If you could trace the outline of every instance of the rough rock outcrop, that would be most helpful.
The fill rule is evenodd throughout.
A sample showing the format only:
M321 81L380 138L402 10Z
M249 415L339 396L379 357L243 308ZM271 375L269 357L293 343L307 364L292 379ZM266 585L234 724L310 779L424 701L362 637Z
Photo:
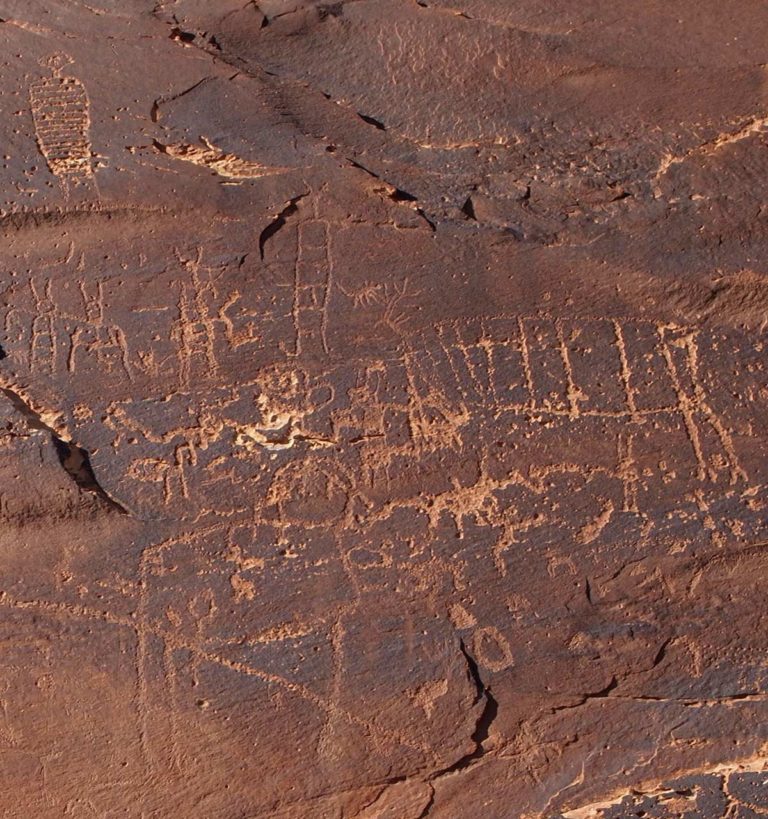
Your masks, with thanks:
M0 543L0 812L5 818L454 819L684 817L744 819L768 813L768 735L765 587L768 576L768 230L765 211L768 170L768 6L756 0L676 0L665 3L541 0L216 0L0 0L2 139L0 352Z

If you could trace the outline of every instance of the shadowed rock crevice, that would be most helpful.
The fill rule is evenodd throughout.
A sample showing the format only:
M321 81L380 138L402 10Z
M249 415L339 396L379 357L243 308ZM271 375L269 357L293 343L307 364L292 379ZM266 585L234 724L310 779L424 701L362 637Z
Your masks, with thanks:
M498 716L499 706L490 689L483 680L476 660L469 651L463 639L459 641L459 648L465 660L469 677L476 689L474 705L483 703L483 707L477 720L471 739L476 745L475 749L450 766L431 775L428 780L433 782L441 777L462 771L470 766L486 754L486 749L485 745L490 735L492 726Z
M380 181L385 188L385 191L377 190L378 193L396 203L410 206L413 211L418 214L421 218L428 226L433 233L437 230L436 223L427 215L422 207L411 204L419 201L417 196L394 185L377 173L371 170L355 160L349 159L349 165L361 171L372 178Z
M387 131L386 126L380 121L374 117L357 112L358 117L363 121L381 131Z
M480 758L485 752L484 744L490 735L491 728L498 715L498 703L490 689L483 680L476 659L470 654L463 640L460 643L460 649L466 660L469 672L477 690L477 702L483 701L485 705L476 725L475 730L471 738L477 745L477 749L454 766L453 770L464 768L474 760Z
M89 454L86 450L70 441L65 440L49 425L44 421L40 413L36 412L17 392L4 386L0 390L24 419L31 429L47 432L50 436L63 469L80 489L95 495L110 509L120 514L129 515L128 510L106 492L97 480L92 467Z
M261 260L263 261L265 257L265 251L267 243L278 234L281 229L286 226L290 218L298 212L298 206L300 201L310 194L307 192L294 197L287 203L283 209L279 211L273 219L260 233L258 245Z

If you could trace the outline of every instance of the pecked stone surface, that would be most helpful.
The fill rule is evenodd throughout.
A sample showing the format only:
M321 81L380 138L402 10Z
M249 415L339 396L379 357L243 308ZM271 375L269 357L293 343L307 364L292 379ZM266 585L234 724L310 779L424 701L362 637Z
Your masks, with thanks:
M767 8L754 0L657 4L409 0L218 0L0 0L1 77L0 308L0 543L0 813L5 817L149 817L310 819L752 817L768 813L764 588L768 575L768 286L765 182L768 166Z

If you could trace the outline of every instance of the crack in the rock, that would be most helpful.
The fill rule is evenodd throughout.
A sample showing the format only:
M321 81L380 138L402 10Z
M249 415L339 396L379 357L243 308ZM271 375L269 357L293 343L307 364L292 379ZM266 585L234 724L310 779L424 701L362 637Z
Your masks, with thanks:
M654 658L650 669L656 668L664 659L668 648L674 641L674 637L670 637L663 641Z
M183 43L193 43L197 36L196 32L186 31L178 27L173 27L169 36L170 39L177 40Z
M357 169L362 171L373 178L383 183L387 188L386 197L397 203L410 203L419 202L418 197L392 184L378 174L353 159L348 159L349 164ZM422 207L413 207L414 212L418 214L427 224L433 233L436 231L436 225L425 213Z
M592 700L599 699L610 699L626 701L651 702L677 702L684 705L693 705L697 701L681 699L676 700L667 698L639 695L624 695L615 693L621 683L625 682L630 677L637 673L646 673L657 667L664 660L668 648L674 641L675 637L668 637L661 644L654 656L650 667L640 672L627 673L620 679L613 675L610 681L604 688L594 692L589 692L582 695L577 703L568 705L558 706L551 709L551 713L578 708ZM592 603L591 589L588 579L586 585L587 600Z
M486 753L485 743L489 737L491 727L498 715L498 703L491 691L490 687L486 685L481 676L477 662L467 648L463 640L459 640L459 647L466 662L469 676L476 688L475 705L484 700L485 705L477 721L471 737L476 746L474 750L467 754L447 768L441 770L429 777L430 780L465 769Z
M458 762L452 769L456 770L466 767L471 760L478 758L485 753L484 744L490 734L490 729L498 714L498 703L492 694L490 689L482 679L477 662L469 652L463 640L460 640L460 649L465 658L470 675L477 688L477 702L485 699L485 706L481 714L471 738L478 745L474 752Z
M381 785L381 789L377 792L375 796L360 806L358 813L363 814L376 804L388 790L392 786L408 781L409 778L406 774L389 778L381 782L377 783L377 785Z
M591 819L598 815L598 811L605 811L617 807L625 798L650 797L662 797L668 793L689 798L688 794L694 792L689 788L675 788L657 784L652 780L646 780L628 789L621 788L592 803L574 808L568 808L558 815L565 819ZM718 764L707 767L692 767L678 771L678 778L696 776L710 776L717 777L717 786L730 803L734 798L727 788L728 778L734 774L753 773L764 773L768 764L768 759L761 754L757 756ZM726 817L732 814L726 813Z
M634 695L623 695L609 693L619 686L614 677L611 683L604 689L600 691L583 695L577 703L569 705L558 706L550 709L552 714L563 711L576 709L595 699L608 699L625 702L674 704L686 707L700 708L742 702L764 702L768 700L768 693L759 691L742 692L710 699L701 699L681 697L668 697L638 694Z
M256 74L252 65L249 61L227 52L217 43L215 51L211 51L207 44L196 37L188 42L182 42L181 45L188 46L199 49L214 61L218 61L233 68L250 78L263 81L264 77ZM266 76L272 78L279 86L301 87L306 91L317 93L334 105L342 105L339 101L333 99L329 93L299 82L292 78L282 76L258 64L259 70ZM379 179L395 191L389 195L394 202L416 202L419 198L398 188L361 165L350 156L344 155L343 160ZM345 109L363 121L386 133L388 138L393 139L392 134L384 124L343 104ZM428 226L433 233L437 231L436 222L427 213L424 207L414 205L413 210ZM394 140L424 147L436 148L441 146L428 146L422 145L403 135L398 135ZM160 113L159 108L160 100L155 100L151 114L154 121L158 121ZM333 154L336 150L336 146L325 142L326 151ZM266 24L270 23L284 15L278 15L269 19ZM353 3L358 0L348 0Z
M157 98L153 101L150 113L151 122L158 123L160 119L160 110L161 106L169 104L182 98L195 90L205 83L210 81L214 77L208 76L203 78L181 92L167 97L162 96Z
M432 13L498 29L526 36L541 38L548 37L559 38L569 36L575 28L575 24L570 26L566 29L552 29L531 27L503 20L473 15L464 10L445 6L431 6L424 0L414 0L419 8Z
M426 819L434 806L435 802L436 793L434 787L429 785L431 791L429 799L423 810L416 819Z
M461 206L461 210L467 217L467 218L474 221L478 221L473 201L470 195L466 200L462 207Z
M595 699L599 699L610 698L611 694L618 686L618 679L613 675L610 681L604 688L597 691L583 694L578 702L574 704L558 706L551 709L552 714L562 711L574 709L582 706L589 701Z
M683 164L690 159L697 156L702 157L710 156L723 148L765 132L768 127L768 117L755 115L740 125L737 130L718 134L718 136L693 147L678 155L667 153L662 156L657 169L651 180L654 192L657 196L661 195L660 183L672 167Z
M277 234L286 224L289 218L298 211L298 203L303 199L310 195L308 191L291 198L288 202L276 215L267 227L262 230L259 237L259 247L260 257L263 262L265 256L265 249L267 242Z
M357 112L357 116L364 122L374 127L378 130L383 131L387 130L386 126L379 120L371 116L367 115Z
M491 728L498 715L498 703L493 695L489 686L484 682L480 673L478 663L468 649L463 639L459 639L459 648L465 660L469 677L474 684L476 689L475 705L484 700L485 705L476 723L471 739L475 744L474 750L465 755L451 765L435 772L430 775L423 781L432 788L429 801L417 819L427 819L434 805L436 794L433 783L441 778L467 769L486 755L487 751L485 744L490 735Z
M81 490L97 495L109 509L124 515L130 514L126 508L107 493L99 483L94 473L87 450L70 441L64 439L15 391L7 387L0 387L0 391L24 418L31 429L49 433L62 467Z

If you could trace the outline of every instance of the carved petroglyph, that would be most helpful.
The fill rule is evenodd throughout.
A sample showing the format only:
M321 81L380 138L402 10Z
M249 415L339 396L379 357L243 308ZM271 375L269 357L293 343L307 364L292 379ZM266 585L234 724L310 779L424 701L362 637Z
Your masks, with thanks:
M197 380L216 377L221 356L234 350L265 349L265 342L257 330L261 315L256 306L248 306L239 292L222 287L222 280L234 263L232 259L208 262L201 248L174 249L168 267L170 271L181 269L181 274L169 287L175 294L175 306L158 304L155 297L145 299L130 316L116 309L115 301L127 284L115 276L90 277L86 273L92 257L72 245L66 257L39 264L43 272L31 275L24 284L10 287L1 309L3 325L10 355L31 372L82 374L93 370L120 380L135 378L139 374L172 379L183 390ZM134 320L142 314L147 321ZM115 267L125 263L118 258Z
M390 731L335 705L332 701L305 685L228 656L226 641L201 643L189 637L172 620L157 622L150 615L150 592L143 593L137 622L131 617L116 615L83 606L38 599L20 599L5 592L0 593L0 606L66 620L100 622L130 630L137 636L138 649L137 680L137 725L147 766L150 771L172 768L179 763L173 751L169 760L163 737L163 726L152 723L153 706L149 699L150 676L160 675L170 696L175 691L174 670L172 656L174 652L186 652L198 663L207 663L247 677L252 677L310 703L323 713L361 730L384 748L400 746L426 753L428 749L421 743L401 733ZM176 541L169 541L147 550L141 566L142 589L147 589L153 575L162 570L161 553Z
M402 340L408 336L408 309L418 303L423 291L415 287L408 276L392 278L382 282L365 281L361 284L354 284L337 275L334 258L334 245L337 233L345 229L345 225L324 215L324 201L321 194L309 193L295 198L272 225L263 232L261 246L270 270L274 271L277 287L290 292L290 304L287 311L292 327L282 334L279 345L287 356L319 360L331 357L335 328L331 326L331 313L336 313L338 307L333 305L334 298L369 317L371 327L382 335L393 336ZM292 342L285 341L285 336L292 336Z
M362 285L353 287L337 282L336 287L349 301L354 309L363 310L370 315L373 325L386 331L402 339L407 336L408 308L417 303L422 291L414 287L407 276L400 281L374 282L366 281Z
M644 499L654 486L685 479L687 493L714 483L749 484L728 423L712 408L700 370L704 365L695 335L683 328L657 327L654 322L502 316L471 322L449 322L405 339L394 357L382 361L363 355L359 361L328 362L311 374L290 349L283 363L265 367L234 389L219 391L213 402L179 404L197 380L217 371L229 337L221 306L231 303L219 281L220 269L204 266L200 255L178 257L189 275L180 286L178 312L168 334L175 346L175 368L183 393L150 412L127 401L114 402L104 413L120 448L131 431L151 446L130 468L131 475L159 488L165 507L182 500L199 502L222 482L233 485L232 505L247 508L251 490L236 477L248 463L256 464L266 480L288 458L298 464L327 450L349 448L353 476L344 480L360 489L365 504L382 512L392 507L379 507L395 474L414 474L403 502L424 511L434 530L448 517L462 538L466 520L496 529L499 538L492 552L499 572L505 573L504 555L518 538L555 522L548 510L526 511L523 500L512 501L510 492L521 491L545 498L548 481L577 480L589 488L600 475L617 487L614 495L596 493L592 516L581 521L574 534L589 544L592 524L609 502L614 514L644 515ZM75 334L74 350L97 355L111 344L127 375L140 367L128 354L128 340L109 322L100 284L88 288L91 321ZM593 456L571 457L567 441L581 430L599 430L602 443ZM36 360L46 342L50 321L41 305L35 331ZM652 456L659 440L677 440L669 457ZM434 484L432 458L454 466L441 470L445 485ZM162 419L180 411L187 420L162 427ZM415 500L420 490L433 483L428 502ZM87 327L102 334L85 345ZM321 342L315 349L323 362L328 358ZM257 491L270 494L268 482ZM140 337L135 344L151 346Z
M342 520L348 512L350 495L352 490L352 480L339 465L330 460L322 461L314 460L308 463L299 461L286 464L277 471L267 494L267 502L276 506L282 521L299 523L305 527L332 525Z
M84 85L76 78L62 75L65 66L73 61L65 55L58 54L46 60L45 64L51 69L52 75L34 82L29 88L30 102L38 146L51 172L59 179L66 194L79 185L93 184L94 175L89 131L90 127L89 100Z
M276 452L305 444L318 448L353 441L367 482L378 480L400 460L447 448L458 452L494 417L506 424L511 435L544 434L555 423L577 427L601 422L615 445L626 497L618 503L625 512L637 512L644 480L640 466L647 437L682 428L696 462L696 481L748 483L731 430L712 405L700 369L707 366L696 334L684 328L626 319L576 319L502 315L469 322L444 322L432 330L403 336L396 356L378 362L370 353L344 363L332 361L328 306L334 286L330 224L317 216L315 204L310 215L293 225L301 253L294 270L291 302L283 327L295 337L285 358L285 372L290 379L291 361L306 356L308 361L329 360L325 400L297 400L293 409L276 409L284 396L271 398L261 389L253 418L238 422L237 448ZM151 306L153 321L135 324L129 333L111 317L116 290L107 279L87 280L67 289L68 271L88 263L73 249L54 274L32 277L27 286L11 289L5 310L4 325L10 354L32 372L81 374L96 369L128 380L142 373L175 378L182 391L220 371L222 356L233 350L268 351L268 332L279 337L280 307L259 314L258 294L229 290L226 284L230 261L205 261L201 248L175 251L175 262L185 274L177 282L176 311ZM393 303L414 291L406 280L399 284L367 285L363 294L350 297L366 309L385 310L400 333L404 331ZM357 386L334 395L330 384L343 370ZM171 461L171 471L194 455L182 449ZM311 419L323 416L329 420L315 430ZM156 441L167 441L166 430L153 431ZM155 456L145 456L145 472ZM153 470L158 483L168 482Z
M439 347L453 377L449 389L474 402L488 402L495 410L542 422L562 417L576 423L591 417L638 427L658 417L681 418L697 462L699 479L716 482L725 468L731 483L748 480L735 450L731 434L711 406L699 374L699 354L695 331L641 321L597 319L573 320L502 316L485 320L469 333L475 338L470 344L461 340L468 327L456 322L437 328L439 343L430 343L428 335L420 337L428 355ZM717 452L706 459L702 446L701 425L707 426L715 435ZM405 357L424 359L424 350L411 339ZM631 457L631 442L624 438L622 460ZM674 399L660 401L662 391ZM642 372L642 379L632 371Z
M184 274L176 279L176 308L159 309L154 293L141 309L151 312L153 322L135 323L130 334L113 320L114 286L101 277L66 286L73 266L87 268L87 260L72 247L57 268L11 291L4 318L13 360L35 374L100 372L114 375L116 385L148 372L147 361L169 375L169 394L139 402L127 397L110 398L74 420L111 432L114 452L125 453L126 486L133 479L150 513L212 517L211 509L251 527L252 536L204 559L221 568L228 605L255 606L270 556L248 554L242 543L269 540L285 567L308 565L311 538L329 537L349 599L325 618L283 616L284 627L258 626L259 639L292 639L324 629L334 661L333 708L340 707L348 624L364 594L397 575L397 585L431 597L444 584L455 591L467 587L466 559L439 553L438 544L455 539L457 549L475 547L502 580L528 544L564 531L576 547L599 543L630 516L645 526L650 494L670 485L681 487L665 508L674 516L687 504L711 543L723 542L709 492L713 484L748 490L747 476L727 414L718 413L708 393L709 345L691 329L638 320L507 315L445 322L413 334L399 318L398 303L419 293L408 283L368 284L359 292L338 288L339 296L374 317L387 315L397 344L385 358L366 351L343 361L334 358L327 305L336 288L332 260L332 225L320 217L316 203L292 225L300 251L286 312L276 303L261 314L257 292L228 289L229 262L199 248L174 250L171 264ZM222 360L231 350L266 351L265 325L270 322L295 343L245 372L237 383L200 398L195 385L222 371ZM482 631L475 656L488 670L507 668L512 661L501 638ZM225 605L221 592L205 605L205 589L196 589L194 608L209 613ZM470 605L457 603L452 610L461 629L475 621ZM401 514L415 533L408 545L394 542L390 532L403 526ZM156 630L140 639L140 651L156 656ZM598 430L595 451L580 452L579 437ZM164 654L169 677L187 642ZM189 633L199 638L207 627L202 615ZM329 721L325 735L329 748L338 724ZM665 436L674 436L676 450L668 453ZM333 454L348 452L343 470Z
M71 340L67 363L68 372L77 373L79 352L82 348L87 354L95 355L98 365L103 366L106 371L110 371L116 365L120 367L127 378L132 379L133 375L129 357L129 349L125 332L119 325L106 320L105 313L104 280L98 280L91 285L81 282L78 287L82 300L85 322L77 325L71 333Z
M407 310L408 302L417 299L421 292L414 288L407 277L400 282L387 283L383 284L381 294L382 314L377 323L401 337L405 334L405 329L408 321Z
M329 222L320 218L318 204L315 200L313 218L299 222L297 229L297 248L294 272L292 313L295 335L294 355L328 353L328 305L333 284L333 263Z
M181 388L188 388L199 367L201 372L215 376L218 368L215 345L216 339L215 323L219 317L212 315L208 300L211 296L215 299L216 293L213 275L216 271L202 265L203 252L202 248L198 248L193 258L185 258L176 250L177 260L187 275L179 280L178 317L171 331L171 337L177 346L179 380Z
M57 312L51 297L51 280L46 281L42 287L30 279L29 283L34 303L34 310L29 341L29 352L30 372L53 372L58 355L58 345L59 341L56 324Z
M623 512L638 513L637 496L637 487L639 480L639 475L633 455L633 434L629 432L624 436L619 436L617 440L617 472L623 484Z
M768 567L768 355L764 136L765 56L766 3L708 4L508 3L479 0L416 1L250 0L50 0L0 3L0 34L5 38L0 273L0 757L0 815L52 818L474 819L674 813L733 818L764 809L767 672L759 601ZM720 151L699 151L726 128L732 132ZM62 48L71 56L42 66L37 61Z
M502 675L523 665L505 614L492 625L477 604L477 566L486 566L498 584L510 584L523 561L538 560L550 579L579 576L579 552L601 547L616 526L636 527L641 551L656 524L648 519L649 495L672 483L669 498L653 501L670 516L683 515L718 549L724 545L712 498L713 484L737 492L750 491L727 413L716 413L707 391L708 349L688 329L619 320L500 316L480 321L453 321L404 337L388 358L368 354L337 362L319 333L300 336L309 346L202 396L194 387L209 372L217 372L236 331L221 318L239 305L252 312L253 305L226 292L219 266L205 266L202 252L176 253L185 276L178 288L177 310L162 312L151 331L168 344L165 355L174 377L168 394L148 399L108 399L78 420L111 431L113 452L125 457L128 479L151 491L147 507L164 522L173 517L190 528L142 551L135 616L6 595L2 605L59 618L97 619L135 636L137 663L135 690L136 733L148 774L182 775L185 709L213 712L216 697L191 692L188 679L203 680L211 667L265 685L275 709L300 701L319 715L316 753L327 765L339 760L350 731L358 731L381 756L399 745L431 759L435 752L417 729L394 730L350 706L348 670L353 661L359 612L373 594L387 593L397 602L418 599L464 636L481 672ZM146 337L121 334L110 318L109 287L98 279L84 283L64 298L53 279L38 279L11 323L32 317L29 365L77 374L90 365L108 367L107 347L126 376L138 377L133 348L153 349ZM308 682L279 667L263 649L276 642L304 657L303 640L328 657L323 679ZM405 704L416 712L415 724L430 723L452 693L448 680L431 677L409 690ZM666 434L687 450L666 468L658 465ZM530 603L511 593L506 604L513 622L530 616ZM51 353L51 335L66 329L74 342ZM280 600L264 607L264 588L281 588ZM585 429L600 435L585 451L578 440ZM335 588L333 605L317 605L325 587ZM241 343L258 346L259 327Z
M115 283L102 277L70 283L70 272L88 268L88 260L73 246L52 270L10 290L4 316L7 351L18 366L36 374L108 374L118 392L129 379L164 377L180 392L139 404L124 396L107 402L92 414L114 432L114 448L126 454L126 478L158 512L198 504L231 485L230 509L253 509L253 493L266 497L277 470L288 461L309 461L338 449L349 451L350 486L369 516L389 515L400 503L424 513L434 532L447 520L462 539L469 523L494 532L490 556L503 577L512 545L533 537L539 528L565 525L569 515L548 510L549 483L571 482L592 499L572 533L584 540L608 501L614 510L608 528L622 515L644 516L649 494L677 480L682 498L713 484L747 487L749 480L731 424L709 397L710 342L705 332L643 320L507 315L448 321L414 334L393 318L399 343L383 358L368 350L341 361L334 356L328 306L333 292L344 303L372 312L373 324L391 301L419 294L409 283L367 283L359 294L337 286L332 267L332 224L321 218L318 203L307 201L281 232L288 248L303 247L291 272L290 299L262 300L259 288L233 290L228 283L237 258L197 247L169 250L171 268L183 272L175 281L176 307L160 307L156 290L140 306L153 319L120 326L114 318ZM240 383L203 402L192 396L196 383L214 378L232 351L246 351ZM596 452L577 454L581 432L598 435ZM268 270L279 280L289 268L282 256ZM396 498L386 498L396 477L403 475ZM279 338L294 338L280 356ZM131 457L131 436L143 445ZM598 478L616 489L597 488Z
M311 621L288 623L279 628L273 626L256 635L247 626L248 620L233 622L227 613L233 590L236 603L250 611L253 621L259 621L259 596L252 578L265 572L288 578L281 572L286 558L276 553L267 559L245 554L236 541L240 536L253 543L256 532L237 526L218 525L202 531L171 538L143 551L140 567L141 580L138 612L135 627L138 643L137 702L138 718L149 764L154 767L161 763L147 715L152 710L147 698L149 677L162 668L161 676L169 696L178 696L174 668L174 652L187 652L194 664L212 663L239 673L258 678L318 707L331 725L353 725L372 738L376 745L385 748L393 744L426 751L419 741L387 730L355 715L340 705L337 691L330 697L317 693L311 688L238 659L244 646L301 639L309 634L327 634L332 651L342 652L343 631L342 618L358 606L357 592L351 587L349 597L325 613L318 613L310 600ZM230 581L232 560L237 567L241 582L249 585L253 593L237 594ZM180 569L186 573L197 567L202 573L190 576L190 582L183 592L176 588L175 576ZM336 565L339 579L353 579L339 561ZM343 682L343 658L339 656L336 663L339 685ZM35 605L10 600L6 597L0 600L7 605ZM53 611L68 615L70 610L52 606ZM290 584L300 583L300 572ZM224 559L219 558L224 544ZM299 561L306 571L305 561Z
M507 640L497 627L487 626L478 629L474 632L473 639L474 654L478 659L479 664L492 671L499 672L509 668L513 663L512 651Z
M106 373L120 373L121 377L131 379L133 374L127 337L123 328L108 318L104 289L105 281L81 282L69 294L64 291L59 273L41 277L30 277L28 287L20 290L18 299L12 299L6 310L4 321L5 337L14 342L14 355L22 361L31 373L49 375L62 372L78 373L84 368L94 368Z

